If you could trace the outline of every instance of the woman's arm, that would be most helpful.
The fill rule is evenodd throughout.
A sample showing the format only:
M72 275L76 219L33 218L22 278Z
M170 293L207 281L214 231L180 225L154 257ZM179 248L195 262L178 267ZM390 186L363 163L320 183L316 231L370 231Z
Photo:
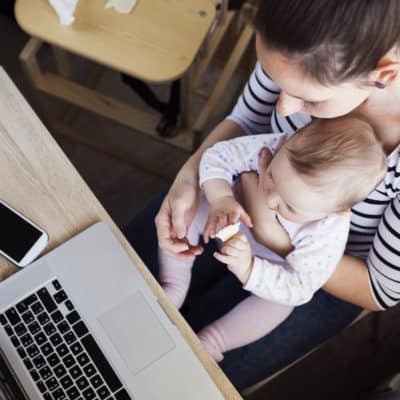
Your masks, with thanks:
M159 244L166 252L172 255L185 258L192 257L201 253L201 246L193 247L188 244L185 236L197 206L198 190L198 169L200 160L204 150L219 141L228 139L248 133L269 132L271 112L279 97L279 89L262 71L261 67L258 62L242 94L239 98L231 114L223 121L214 128L199 148L188 160L180 170L169 192L164 201L156 218L156 225Z
M351 256L344 255L336 268L334 273L323 287L327 292L341 299L371 311L383 311L376 303L371 293L371 289L369 281L368 269L365 263L361 260Z
M202 248L199 246L191 246L185 238L187 230L191 222L197 207L197 202L199 190L198 176L199 164L201 156L205 149L209 147L218 141L223 140L242 135L244 130L233 121L225 120L216 126L196 152L189 158L179 172L156 217L155 221L159 245L163 249L169 254L173 255L180 258L191 258L202 253Z

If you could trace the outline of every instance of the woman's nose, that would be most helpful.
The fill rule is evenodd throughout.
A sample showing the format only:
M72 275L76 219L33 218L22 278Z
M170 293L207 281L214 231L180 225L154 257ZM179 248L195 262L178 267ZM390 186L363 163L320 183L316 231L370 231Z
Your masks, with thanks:
M278 102L276 106L276 109L279 114L283 116L288 116L297 112L301 112L303 105L303 101L300 99L290 96L284 92L281 92Z

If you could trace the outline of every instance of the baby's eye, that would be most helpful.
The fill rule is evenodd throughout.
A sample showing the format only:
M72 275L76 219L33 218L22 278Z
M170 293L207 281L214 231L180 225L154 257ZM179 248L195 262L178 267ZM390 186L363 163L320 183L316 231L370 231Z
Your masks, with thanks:
M294 214L297 212L290 206L291 205L285 204L286 207L288 211L289 211Z
M314 109L318 107L320 103L316 102L308 101L304 101L304 104L307 108Z

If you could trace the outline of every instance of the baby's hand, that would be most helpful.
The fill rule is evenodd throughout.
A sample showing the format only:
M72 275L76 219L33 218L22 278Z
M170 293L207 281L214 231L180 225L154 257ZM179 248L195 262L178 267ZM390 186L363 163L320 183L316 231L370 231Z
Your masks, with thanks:
M248 227L252 227L252 223L249 216L233 196L224 196L212 201L209 205L210 209L208 219L203 236L205 243L208 243L209 238L216 238L216 230L218 225L222 228L228 225L235 224L240 218Z
M215 252L214 257L221 262L227 264L228 269L245 285L248 280L253 267L253 258L250 245L246 237L243 233L238 233L226 242L221 250L221 253Z

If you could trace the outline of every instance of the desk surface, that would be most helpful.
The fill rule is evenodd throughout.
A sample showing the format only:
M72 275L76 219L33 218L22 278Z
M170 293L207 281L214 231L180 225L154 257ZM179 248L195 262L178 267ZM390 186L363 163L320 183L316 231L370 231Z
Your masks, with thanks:
M171 305L160 287L99 202L30 107L23 98L2 68L0 66L0 197L46 230L49 235L49 243L45 251L50 250L101 219L108 224L127 252L167 312L226 398L230 400L242 399L214 361L206 354L196 336L175 308ZM17 269L0 256L0 279L4 278Z
M215 17L215 0L139 0L130 14L119 14L113 9L105 9L106 0L79 0L75 15L75 22L70 26L60 26L57 15L46 0L17 0L15 7L15 15L20 26L29 34L50 43L66 49L92 60L149 82L164 82L173 80L183 75L191 65Z

